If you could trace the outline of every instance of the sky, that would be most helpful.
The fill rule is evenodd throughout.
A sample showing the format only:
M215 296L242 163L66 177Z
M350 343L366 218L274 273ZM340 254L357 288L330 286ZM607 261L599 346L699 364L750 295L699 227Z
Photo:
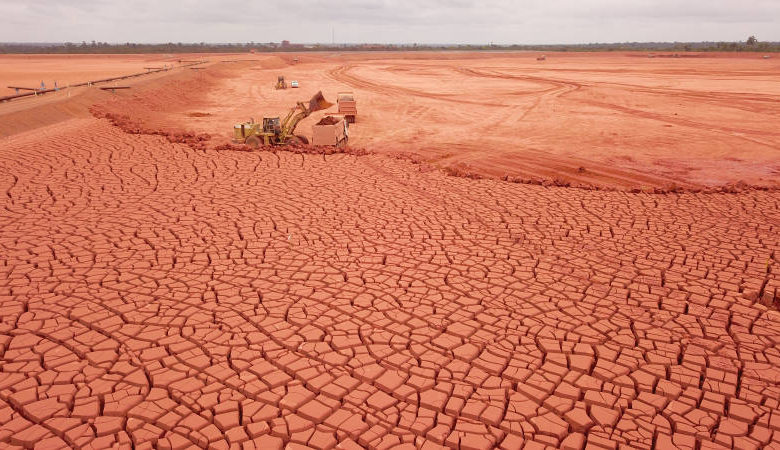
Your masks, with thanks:
M780 0L279 0L175 0L0 0L0 42L68 42L95 41L117 43L209 42L213 43L246 42L351 43L540 44L681 41L743 41L753 34L761 41L780 41Z

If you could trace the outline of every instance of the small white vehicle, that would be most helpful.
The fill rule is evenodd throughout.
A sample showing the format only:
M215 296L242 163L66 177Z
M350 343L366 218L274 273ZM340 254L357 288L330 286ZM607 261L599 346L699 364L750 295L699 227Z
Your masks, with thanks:
M292 80L290 84L291 88L298 88L299 86L299 85L298 81L294 80Z

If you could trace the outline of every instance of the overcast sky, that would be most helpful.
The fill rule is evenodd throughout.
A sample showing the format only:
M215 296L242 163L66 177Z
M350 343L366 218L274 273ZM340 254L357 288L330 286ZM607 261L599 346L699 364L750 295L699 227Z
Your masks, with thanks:
M780 41L780 0L282 0L278 1L260 0L0 0L0 42L76 42L87 41L128 42L277 42L284 39L303 43L331 42L334 31L336 43L471 43L522 44L657 41L741 41L752 35L763 41Z

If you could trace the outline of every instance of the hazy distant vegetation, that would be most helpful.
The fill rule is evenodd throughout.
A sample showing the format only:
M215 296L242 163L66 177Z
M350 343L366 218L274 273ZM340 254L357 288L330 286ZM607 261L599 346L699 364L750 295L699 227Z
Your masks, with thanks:
M111 44L105 42L57 43L0 43L0 54L27 54L42 53L65 54L118 54L141 53L240 53L253 51L260 52L320 51L390 51L396 50L413 51L440 50L470 50L477 51L486 50L549 51L581 52L586 51L632 51L667 52L780 52L780 42L761 42L752 36L743 42L653 42L641 43L637 42L546 45L467 45L393 44L291 44L286 41L282 43L228 43L224 44L204 43L185 43L139 44L135 43Z

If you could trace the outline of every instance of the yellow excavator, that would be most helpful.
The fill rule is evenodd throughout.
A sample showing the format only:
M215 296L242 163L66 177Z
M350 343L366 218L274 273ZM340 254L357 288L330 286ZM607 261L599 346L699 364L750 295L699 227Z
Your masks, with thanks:
M253 118L250 122L239 123L234 126L234 142L243 143L253 148L257 148L264 145L308 144L306 137L294 134L296 128L300 121L306 118L313 112L329 108L334 104L328 102L320 91L312 97L308 104L299 101L281 121L279 117L264 117L262 123L256 123Z

